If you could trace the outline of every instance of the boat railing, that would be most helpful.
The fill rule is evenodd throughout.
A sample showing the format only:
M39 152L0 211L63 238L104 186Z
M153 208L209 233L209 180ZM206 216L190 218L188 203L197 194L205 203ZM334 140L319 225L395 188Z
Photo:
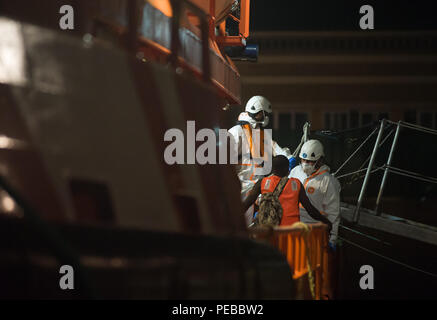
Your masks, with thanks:
M241 98L240 76L235 67L219 52L215 44L215 37L211 39L211 15L204 11L188 0L170 0L172 16L168 16L154 7L146 1L141 5L134 1L129 1L113 10L95 18L96 29L94 34L109 31L115 34L118 38L125 39L124 43L132 53L141 59L155 61L162 64L169 64L173 69L187 70L206 83L210 83L217 87L220 94L233 103L239 103ZM187 27L186 14L197 18L198 26ZM128 17L122 20L122 16Z

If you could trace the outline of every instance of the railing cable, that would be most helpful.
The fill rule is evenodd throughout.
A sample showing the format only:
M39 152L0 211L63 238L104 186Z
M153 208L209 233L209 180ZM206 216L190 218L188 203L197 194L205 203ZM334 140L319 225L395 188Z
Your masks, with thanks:
M343 241L363 250L374 255L387 260L394 263L405 267L411 270L418 272L437 278L437 274L432 273L419 268L415 267L389 257L385 256L374 251L357 244L344 238L339 236L339 238Z

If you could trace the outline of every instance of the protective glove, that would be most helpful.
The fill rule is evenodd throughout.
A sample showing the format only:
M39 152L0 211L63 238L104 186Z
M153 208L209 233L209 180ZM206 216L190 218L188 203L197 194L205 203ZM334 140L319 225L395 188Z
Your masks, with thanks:
M297 160L296 158L292 156L292 157L289 158L289 172L295 167L296 167L298 163L297 164Z

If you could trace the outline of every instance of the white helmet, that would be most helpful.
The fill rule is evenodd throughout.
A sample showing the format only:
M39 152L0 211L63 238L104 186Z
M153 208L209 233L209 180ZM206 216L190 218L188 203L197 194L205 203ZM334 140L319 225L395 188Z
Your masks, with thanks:
M272 109L271 104L265 97L261 96L253 96L253 97L249 99L246 105L245 110L249 115L253 116L259 112L262 111L264 112L264 120L260 122L259 122L263 127L267 126L269 121L269 117L268 115L272 113Z
M323 145L317 140L308 140L308 141L304 143L301 149L299 156L302 159L313 161L316 161L321 158L324 154Z

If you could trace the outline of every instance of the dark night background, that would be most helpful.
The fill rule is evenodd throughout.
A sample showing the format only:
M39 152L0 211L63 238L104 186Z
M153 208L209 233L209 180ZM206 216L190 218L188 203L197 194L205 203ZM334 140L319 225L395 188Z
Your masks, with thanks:
M289 30L302 31L325 30L360 30L358 22L361 16L359 10L362 5L370 5L374 8L375 20L375 30L433 30L437 29L436 9L437 5L435 1L419 0L415 1L401 0L396 1L392 0L375 1L339 0L334 1L318 0L281 1L251 0L251 30Z

